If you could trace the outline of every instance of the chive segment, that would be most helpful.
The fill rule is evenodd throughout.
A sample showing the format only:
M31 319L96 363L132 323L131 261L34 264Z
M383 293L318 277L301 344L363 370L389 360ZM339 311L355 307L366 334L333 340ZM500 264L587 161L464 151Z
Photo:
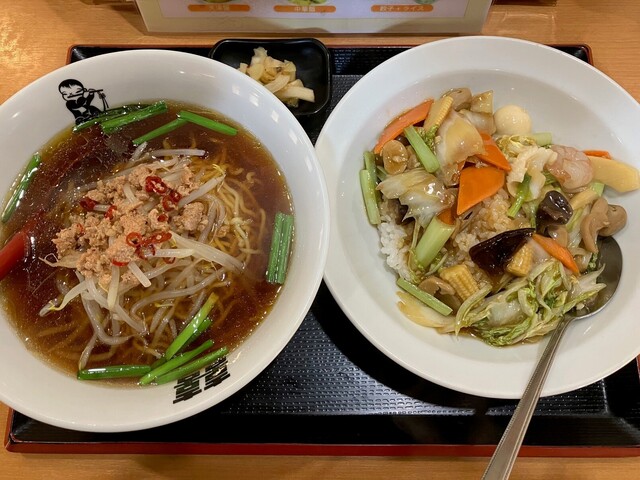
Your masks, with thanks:
M213 321L208 315L203 322L198 326L196 330L193 334L186 342L183 346L178 352L179 354L183 351L201 335L205 331L209 328Z
M147 385L156 379L156 378L166 374L175 369L189 362L199 355L213 346L213 340L207 340L198 347L193 350L184 353L176 356L150 371L139 380L139 385Z
M189 323L180 333L169 346L166 351L164 357L167 362L183 348L193 335L199 331L201 334L200 326L205 320L218 298L216 294L212 292L207 299L201 308Z
M20 179L16 188L13 192L3 211L1 219L3 223L8 221L10 219L31 182L33 177L37 171L41 161L41 156L37 153L32 156L32 157L28 163Z
M159 114L167 112L168 108L164 101L160 101L139 110L132 111L126 114L109 119L101 123L104 134L110 134L127 125L146 119Z
M102 123L107 120L122 116L133 111L140 110L149 106L146 104L132 104L110 109L108 109L73 127L72 131L77 132L99 123Z
M177 118L172 121L157 128L141 136L136 138L132 141L133 145L137 146L143 143L158 137L166 134L182 126L187 123L187 120L181 118Z
M277 212L275 216L273 232L266 275L267 282L274 284L274 283L283 284L285 280L287 271L289 257L293 234L293 215Z
M450 307L439 300L435 297L420 289L403 278L399 277L397 281L397 286L404 290L437 312L443 315L448 315L453 311Z
M418 159L427 171L431 173L437 171L440 167L439 162L435 155L413 126L409 126L404 129L405 136L415 151Z
M191 374L209 365L228 353L228 347L222 347L222 348L203 356L177 368L163 375L156 378L155 383L159 385L164 384Z
M147 365L116 365L114 366L110 366L85 369L78 371L77 376L78 380L95 380L121 378L138 377L146 374L151 371L151 367Z
M230 135L236 135L238 131L234 128L228 125L222 123L194 113L187 111L180 111L177 115L178 117L198 125L223 134Z
M434 216L423 233L415 249L416 260L422 267L428 267L436 257L455 229L455 225L450 225L442 221L436 216Z
M517 190L515 199L513 203L507 211L507 215L512 218L516 216L522 206L525 199L529 192L529 187L531 178L529 174L525 174L524 177Z

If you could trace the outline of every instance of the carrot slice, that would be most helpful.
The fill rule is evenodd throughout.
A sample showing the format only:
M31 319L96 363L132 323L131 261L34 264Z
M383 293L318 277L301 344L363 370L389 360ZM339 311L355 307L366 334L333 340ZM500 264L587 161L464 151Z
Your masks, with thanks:
M471 166L463 169L460 174L456 214L460 215L483 200L490 197L499 191L503 187L505 180L505 171L491 166L485 166L479 167Z
M429 99L422 103L401 114L393 120L385 127L374 148L374 153L379 154L382 148L386 143L402 134L405 128L422 121L426 118L433 102L433 99Z
M583 150L583 154L584 153L588 156L593 156L606 158L610 159L612 158L609 152L605 150Z
M480 133L485 150L485 154L477 154L477 157L481 159L484 162L506 171L511 171L511 166L508 161L491 136L485 133Z
M564 266L577 275L579 274L579 268L569 250L558 243L558 242L551 238L540 235L541 234L534 233L532 237L544 250L552 256L560 261Z

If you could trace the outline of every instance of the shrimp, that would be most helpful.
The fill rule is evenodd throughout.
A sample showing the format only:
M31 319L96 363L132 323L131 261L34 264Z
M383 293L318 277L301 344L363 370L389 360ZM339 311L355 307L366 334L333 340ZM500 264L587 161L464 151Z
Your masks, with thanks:
M555 162L546 165L546 169L555 177L564 189L573 190L586 185L593 179L593 169L588 157L583 152L571 147L557 145L553 145L549 148L558 154Z

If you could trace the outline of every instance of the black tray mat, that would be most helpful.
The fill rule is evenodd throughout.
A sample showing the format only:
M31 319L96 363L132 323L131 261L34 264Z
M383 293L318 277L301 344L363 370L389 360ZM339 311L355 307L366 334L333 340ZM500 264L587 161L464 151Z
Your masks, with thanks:
M76 432L47 425L13 411L7 429L7 448L12 451L33 452L86 452L209 453L422 454L489 455L499 440L516 406L517 401L482 398L459 393L425 381L392 362L361 335L342 312L323 283L311 308L293 339L268 368L248 385L226 401L195 416L173 424L144 431L108 434ZM635 455L640 444L640 381L636 363L632 362L608 378L573 392L540 399L523 444L522 455L567 455L580 456ZM402 47L357 47L353 48L331 48L333 88L331 107L322 118L304 126L314 142L326 117L339 100L360 77L381 62L406 49ZM73 61L128 47L76 46L69 50L69 60ZM591 62L591 52L586 45L555 46L587 62ZM207 57L210 50L205 47L172 47Z

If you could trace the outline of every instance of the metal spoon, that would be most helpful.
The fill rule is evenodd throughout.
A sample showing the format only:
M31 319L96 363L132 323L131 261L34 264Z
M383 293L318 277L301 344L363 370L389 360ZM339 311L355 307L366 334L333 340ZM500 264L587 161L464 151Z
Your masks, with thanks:
M553 332L518 405L488 465L482 478L486 480L501 480L508 479L516 459L532 415L540 397L541 391L558 347L566 328L573 320L586 318L600 311L609 301L613 295L618 285L622 269L622 255L618 243L611 237L603 237L599 241L600 262L604 269L599 278L599 283L603 283L607 286L599 292L589 307L579 312L565 315Z

